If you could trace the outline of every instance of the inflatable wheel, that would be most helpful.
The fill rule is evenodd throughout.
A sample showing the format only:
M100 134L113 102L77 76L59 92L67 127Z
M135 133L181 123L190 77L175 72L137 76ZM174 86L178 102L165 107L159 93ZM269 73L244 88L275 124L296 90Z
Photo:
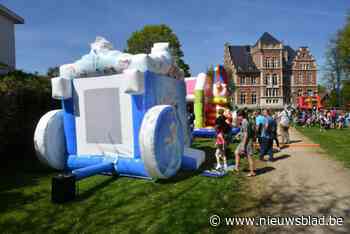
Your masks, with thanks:
M176 114L176 110L171 105L160 105L153 107L147 111L142 122L139 136L140 148L140 153L145 165L145 167L151 178L168 178L176 174L180 167L182 158L184 151L184 141L183 132L181 128L181 124Z
M49 112L42 116L37 125L35 130L34 137L34 145L37 156L41 162L55 169L59 169L60 170L64 169L66 161L66 153L64 133L63 122L63 114L62 110L54 110Z

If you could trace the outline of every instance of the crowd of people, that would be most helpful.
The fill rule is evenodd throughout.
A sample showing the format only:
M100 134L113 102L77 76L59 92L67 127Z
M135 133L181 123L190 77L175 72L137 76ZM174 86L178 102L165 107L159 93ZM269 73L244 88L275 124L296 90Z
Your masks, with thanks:
M312 110L297 110L294 119L295 123L304 127L308 127L319 126L321 132L322 131L328 129L342 129L346 127L350 126L350 113L342 110L337 110L334 108L322 110L319 110L314 107Z
M216 136L215 142L216 148L215 156L216 160L216 170L227 169L227 150L228 146L233 140L238 138L240 142L236 148L234 153L235 163L235 171L239 172L241 157L247 157L249 165L249 171L248 176L255 176L255 164L253 156L256 146L258 147L259 160L265 161L264 157L268 155L268 161L274 161L274 155L273 143L275 142L277 151L281 151L280 144L290 144L289 131L290 125L299 125L305 127L319 126L321 131L327 129L336 128L341 129L350 125L350 113L348 113L331 108L330 110L319 110L315 107L310 110L302 110L294 109L290 107L286 107L282 111L272 112L268 109L252 111L244 109L233 112L228 110L220 109L218 113L219 114L215 124ZM194 115L190 111L189 120L192 131L193 129ZM239 127L240 131L238 135L232 136L232 127Z
M240 142L234 153L235 157L235 171L240 171L240 161L242 157L247 157L249 165L249 171L248 176L255 176L255 165L253 156L254 152L254 145L259 144L259 159L264 161L264 156L268 155L268 161L274 161L273 152L273 142L275 141L277 146L277 150L280 150L280 147L277 130L279 126L282 143L287 144L289 143L289 127L292 117L291 111L287 109L277 113L271 113L270 110L266 109L261 112L260 110L252 112L248 112L247 110L240 110L236 112L236 118L232 118L232 113L229 111L220 110L219 115L216 121L216 127L215 127L217 135L216 140L216 155L215 153L217 164L216 169L227 168L226 150L232 139L231 132L231 128L235 126L240 128L240 133L236 136L239 138Z

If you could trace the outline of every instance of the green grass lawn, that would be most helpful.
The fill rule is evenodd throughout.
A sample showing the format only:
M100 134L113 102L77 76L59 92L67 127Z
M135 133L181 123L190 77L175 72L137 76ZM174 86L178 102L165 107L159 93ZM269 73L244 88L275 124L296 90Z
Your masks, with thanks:
M298 130L313 141L320 144L323 149L325 149L330 156L342 162L346 167L350 168L350 129L346 128L341 130L337 129L332 129L325 131L320 132L320 129L317 127L307 128L297 127L297 131Z
M243 204L249 200L244 191L245 185L243 177L231 174L222 178L214 178L202 177L196 172L181 172L171 180L156 182L122 177L94 176L78 183L79 195L75 201L58 205L50 202L51 178L56 173L43 168L38 162L23 162L13 162L0 171L0 233L74 233L195 233L228 232L233 230L226 227L211 228L208 223L208 217L214 214L225 216L239 215ZM207 159L204 167L211 167L213 162L214 145L212 140L204 139L199 139L194 142L194 147L205 150Z

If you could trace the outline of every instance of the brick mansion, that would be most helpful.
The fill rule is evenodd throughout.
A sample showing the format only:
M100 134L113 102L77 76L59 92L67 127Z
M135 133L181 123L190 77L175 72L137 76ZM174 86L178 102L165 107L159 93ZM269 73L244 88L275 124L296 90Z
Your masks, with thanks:
M312 55L308 47L301 47L296 50L278 40L266 31L257 41L254 45L233 45L225 44L224 49L224 66L229 78L233 80L235 87L235 91L232 98L235 105L239 107L279 109L286 105L296 105L298 97L303 96L313 96L317 94L317 67L315 59Z

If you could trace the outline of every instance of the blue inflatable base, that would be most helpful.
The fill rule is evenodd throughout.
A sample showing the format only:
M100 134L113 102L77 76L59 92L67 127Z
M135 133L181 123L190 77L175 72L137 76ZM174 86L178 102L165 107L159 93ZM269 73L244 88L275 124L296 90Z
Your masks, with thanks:
M192 133L193 137L213 138L216 137L216 132L214 128L195 128ZM233 136L239 133L240 129L241 128L232 128L231 132Z
M182 158L181 166L180 168L184 170L193 171L197 169L198 169L197 164L198 164L196 159L191 157L189 157L185 155Z
M222 177L228 174L229 171L233 171L234 167L234 165L230 165L226 170L206 170L201 173L202 176L211 177Z
M76 177L76 179L77 181L88 177L91 176L95 175L99 173L110 173L114 172L114 167L113 163L107 162L103 163L101 163L78 169L73 170L72 172Z
M120 156L89 155L69 155L67 161L66 169L72 171L76 175L77 181L97 174L105 174L110 175L115 174L121 176L146 179L152 179L148 174L145 167L143 160ZM181 162L180 168L184 170L197 170L199 166L205 158L203 157L199 157L198 153L200 151L192 149L192 151L188 149L183 155Z

